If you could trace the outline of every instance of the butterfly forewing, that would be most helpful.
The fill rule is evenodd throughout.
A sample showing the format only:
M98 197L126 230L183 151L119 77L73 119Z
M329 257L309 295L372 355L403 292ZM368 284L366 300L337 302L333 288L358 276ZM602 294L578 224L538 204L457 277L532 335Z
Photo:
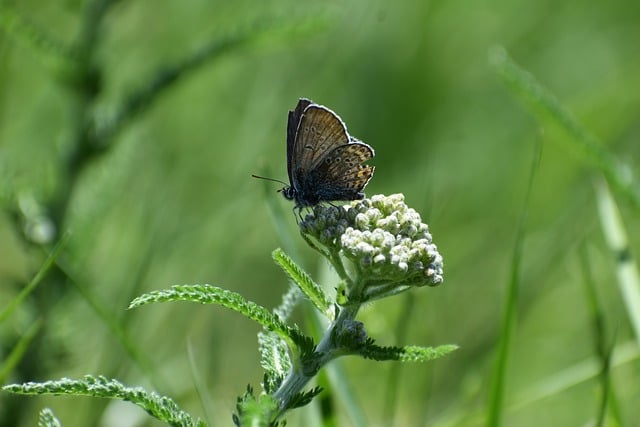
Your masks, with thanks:
M286 146L287 150L287 169L290 182L291 184L293 182L292 171L292 167L294 147L296 138L296 134L303 112L313 102L304 98L300 98L295 109L289 112L288 116L287 131L287 142Z
M304 170L307 171L314 168L323 155L327 153L335 147L349 143L349 137L345 125L337 115L325 107L315 104L311 104L305 109L297 130L293 156L298 160L297 165Z

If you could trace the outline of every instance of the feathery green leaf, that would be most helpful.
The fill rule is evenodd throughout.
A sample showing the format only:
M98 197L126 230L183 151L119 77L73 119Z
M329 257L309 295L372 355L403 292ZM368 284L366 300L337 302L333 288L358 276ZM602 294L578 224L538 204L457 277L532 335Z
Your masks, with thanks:
M173 400L153 392L149 392L139 387L133 388L125 386L118 381L101 376L97 377L87 375L81 380L75 380L66 378L39 383L33 382L3 386L3 390L13 393L28 395L80 395L123 400L128 401L142 408L152 416L173 426L180 427L203 427L204 423L199 420L195 420L187 413L181 410Z
M302 299L303 295L299 288L293 284L290 284L290 286L286 293L283 296L280 305L273 309L273 313L283 320L287 320L290 316L294 309L300 301Z
M62 425L58 419L57 419L50 408L45 408L40 411L38 421L38 427L62 427Z
M436 347L408 346L400 347L391 346L389 347L383 347L375 345L371 340L357 352L367 359L382 361L394 360L404 362L423 362L439 358L458 349L458 345L443 345Z
M326 315L330 313L331 306L331 302L320 286L313 281L310 276L291 259L283 250L279 248L273 251L272 256L275 261L309 299L320 312Z
M248 384L245 394L237 399L236 408L238 413L233 415L233 421L236 426L246 426L275 427L281 424L269 421L277 415L279 404L271 395L261 395L256 398L253 392L253 388Z
M245 299L240 294L210 285L175 285L168 289L150 292L137 297L130 303L129 308L134 308L151 303L175 301L187 301L205 304L217 304L242 314L246 317L259 323L267 330L274 332L291 344L292 347L298 346L302 352L307 352L314 347L312 338L306 336L296 327L290 327L264 307Z
M312 389L298 393L292 397L289 403L289 409L299 408L308 404L312 401L314 397L315 397L324 390L320 387L314 387Z
M275 391L284 377L291 368L291 362L287 346L284 340L274 333L265 331L258 334L259 347L261 356L261 364L265 371L265 381L263 385L266 392Z

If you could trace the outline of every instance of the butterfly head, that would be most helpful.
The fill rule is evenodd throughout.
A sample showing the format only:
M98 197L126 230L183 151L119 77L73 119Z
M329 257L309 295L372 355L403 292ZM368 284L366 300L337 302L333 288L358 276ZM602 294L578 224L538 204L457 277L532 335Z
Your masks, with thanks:
M289 200L293 200L296 199L297 193L295 189L291 186L286 186L279 190L283 195L285 199Z

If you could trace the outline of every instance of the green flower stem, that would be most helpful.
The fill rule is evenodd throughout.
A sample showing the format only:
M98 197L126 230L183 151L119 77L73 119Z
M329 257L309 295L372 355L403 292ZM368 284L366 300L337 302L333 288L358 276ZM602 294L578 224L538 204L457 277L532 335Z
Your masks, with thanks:
M342 330L345 323L354 320L359 310L360 304L341 307L338 315L335 321L329 327L312 354L306 357L294 366L282 383L277 391L272 396L280 402L280 411L278 415L279 417L289 409L289 405L293 397L302 391L307 384L319 371L322 367L335 358L352 353L352 349L336 340L336 331Z
M340 277L342 279L351 282L349 275L347 273L341 258L339 251L335 250L331 250L328 258L330 262Z
M369 301L380 299L392 296L398 294L407 290L413 286L410 284L403 284L399 282L392 282L381 285L374 286L372 285L368 286L366 290L366 294L363 296L364 300Z

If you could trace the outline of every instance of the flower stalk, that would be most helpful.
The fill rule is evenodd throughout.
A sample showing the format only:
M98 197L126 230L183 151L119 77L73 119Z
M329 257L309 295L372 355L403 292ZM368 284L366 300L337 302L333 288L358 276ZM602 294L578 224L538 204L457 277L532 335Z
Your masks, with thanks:
M321 368L337 357L353 353L353 348L348 344L353 342L348 335L349 325L354 322L359 306L352 305L343 308L329 327L310 357L305 358L300 364L294 364L289 373L273 396L280 404L280 409L282 414L289 409L289 403L294 396L300 393L310 380L314 378ZM361 321L356 323L362 325Z

